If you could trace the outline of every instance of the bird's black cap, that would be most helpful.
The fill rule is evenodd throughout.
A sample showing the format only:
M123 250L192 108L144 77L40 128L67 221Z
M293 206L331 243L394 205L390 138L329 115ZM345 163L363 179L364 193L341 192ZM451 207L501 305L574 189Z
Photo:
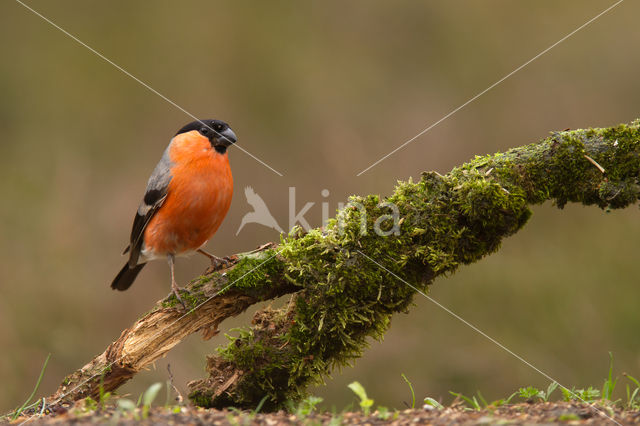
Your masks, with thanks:
M202 120L194 121L181 128L176 134L176 136L180 134L192 131L197 131L204 136L208 138L214 148L220 153L226 152L226 148L237 141L236 135L230 128L228 124L222 121L213 119L204 119Z

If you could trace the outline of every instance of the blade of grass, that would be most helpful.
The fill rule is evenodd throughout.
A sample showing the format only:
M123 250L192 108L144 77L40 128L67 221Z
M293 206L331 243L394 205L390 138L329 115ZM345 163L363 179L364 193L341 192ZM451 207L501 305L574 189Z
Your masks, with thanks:
M17 419L25 408L34 397L40 385L42 380L49 360L51 356L51 353L49 353L43 364L39 377L33 390L31 394L27 400L23 404L20 408L15 411L13 416L13 420Z
M268 397L268 395L265 395L260 401L256 408L255 407L254 414L255 414L259 413L262 407L266 401Z
M627 377L631 381L636 385L636 388L632 393L628 384L626 385L627 401L627 409L634 409L640 406L640 405L635 402L637 396L640 390L640 381L639 381L633 377L628 375L627 373L623 373L623 376Z
M481 409L480 405L475 397L470 398L466 396L461 393L457 393L450 391L449 392L449 393L461 399L466 402L469 406L471 410L476 409L474 410L479 410Z
M640 388L640 381L629 375L625 373L623 373L623 375L633 382L636 386Z
M500 405L505 405L510 403L513 398L517 395L517 392L515 392L510 395L510 396L505 399L500 400L498 400L502 402L501 403Z
M412 384L408 379L404 373L401 374L401 375L404 380L408 385L410 389L412 397L412 403L411 408L414 409L415 409L415 395L414 390L412 386Z
M627 383L626 387L627 403L626 405L627 409L633 409L635 404L635 399L637 395L640 390L640 388L636 388L632 393L630 387Z
M559 384L555 381L553 381L548 387L546 392L545 395L544 401L546 402L549 401L551 394L557 389L558 385Z
M603 385L602 392L602 398L606 400L611 401L613 396L613 393L615 389L618 379L613 380L612 376L613 366L613 356L612 352L609 352L610 362L608 376Z
M439 410L444 409L444 406L437 401L433 398L429 397L425 397L423 401L425 403L424 404Z
M488 403L479 390L477 390L477 395L478 397L482 403L484 407L487 407L489 405Z

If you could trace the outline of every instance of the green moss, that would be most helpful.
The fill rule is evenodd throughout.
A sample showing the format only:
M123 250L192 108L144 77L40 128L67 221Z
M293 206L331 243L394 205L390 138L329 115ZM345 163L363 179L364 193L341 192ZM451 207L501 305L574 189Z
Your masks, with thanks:
M621 125L604 129L592 129L558 132L537 144L513 149L487 160L485 169L494 168L492 175L497 176L507 189L519 188L525 191L527 202L534 205L551 199L558 207L562 207L568 202L578 202L588 205L596 205L602 208L620 208L636 201L633 195L640 165L640 129L635 121L632 125ZM590 158L604 168L604 174L586 157ZM611 185L619 186L611 192ZM599 191L604 183L605 191ZM611 198L619 190L618 196Z
M221 282L221 273L215 272L210 274L201 276L193 280L189 283L188 288L181 289L180 296L184 303L187 309L193 309L208 298L205 286L211 282ZM170 293L160 304L160 308L168 308L181 307L180 303L174 294Z
M206 296L202 290L204 283L201 285L192 286L189 290L181 289L180 296L183 302L186 309L193 309L201 303L206 300ZM176 294L171 293L166 299L161 302L161 306L164 308L171 308L181 306L180 302L175 295Z
M195 406L200 407L208 407L210 404L211 400L211 396L200 392L191 392L188 396L188 397Z
M269 249L258 253L258 255L253 255L242 257L235 267L228 272L227 277L228 283L232 283L232 288L239 289L244 291L250 294L252 290L263 288L273 282L271 277L279 277L281 273L282 265L276 258L277 253L274 249Z

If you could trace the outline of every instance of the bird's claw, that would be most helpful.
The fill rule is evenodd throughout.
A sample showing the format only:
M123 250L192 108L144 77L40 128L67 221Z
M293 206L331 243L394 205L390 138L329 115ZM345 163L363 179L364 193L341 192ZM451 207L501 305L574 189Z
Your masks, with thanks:
M180 291L187 293L188 296L190 293L187 289L181 288L179 288L175 287L177 288L172 288L172 293L180 303L183 311L187 311L187 309L186 305L183 300L180 296Z
M223 268L227 268L233 264L233 262L230 257L223 257L221 258L217 258L214 260L212 260L212 267L215 270Z
M209 273L217 271L221 269L225 269L231 266L234 262L232 258L227 256L228 257L214 257L210 258L211 260L211 265L205 273Z

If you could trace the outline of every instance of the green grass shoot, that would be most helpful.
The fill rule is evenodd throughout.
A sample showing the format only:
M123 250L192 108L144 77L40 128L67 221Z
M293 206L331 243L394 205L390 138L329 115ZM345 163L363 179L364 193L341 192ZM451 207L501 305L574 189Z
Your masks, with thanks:
M51 355L51 352L47 356L41 369L39 377L32 392L29 397L22 405L22 406L15 411L12 417L13 420L17 419L20 415L25 409L35 395L40 385L42 380Z

